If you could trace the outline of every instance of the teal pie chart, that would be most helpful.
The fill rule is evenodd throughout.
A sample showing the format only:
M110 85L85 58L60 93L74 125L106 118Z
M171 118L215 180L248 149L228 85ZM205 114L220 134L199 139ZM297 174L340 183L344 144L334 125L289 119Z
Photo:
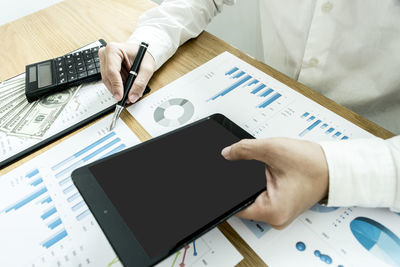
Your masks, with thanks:
M155 109L153 116L155 122L162 126L167 127L176 127L180 126L184 124L190 120L194 114L194 106L189 100L181 98L174 98L168 100L164 102Z
M390 265L395 266L400 266L400 238L385 226L371 219L364 217L356 217L350 224L350 228L354 236L357 240L365 249L378 258L383 261Z

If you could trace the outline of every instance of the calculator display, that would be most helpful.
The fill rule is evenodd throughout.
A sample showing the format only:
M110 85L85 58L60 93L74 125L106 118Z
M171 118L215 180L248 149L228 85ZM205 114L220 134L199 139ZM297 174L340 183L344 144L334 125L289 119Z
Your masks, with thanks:
M30 67L29 70L29 82L35 82L36 80L36 66L32 66L34 67Z
M52 80L51 63L52 62L48 61L38 65L38 86L39 88L48 86L52 84Z

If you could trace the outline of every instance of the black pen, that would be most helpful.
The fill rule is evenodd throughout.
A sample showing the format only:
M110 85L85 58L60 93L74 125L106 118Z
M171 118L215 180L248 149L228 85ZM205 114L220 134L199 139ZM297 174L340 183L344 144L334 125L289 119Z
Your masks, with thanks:
M110 131L113 130L120 115L125 105L130 89L136 78L138 74L140 66L146 52L148 45L147 43L143 42L139 45L139 49L129 72L129 74L124 86L124 90L122 100L117 103L110 127Z

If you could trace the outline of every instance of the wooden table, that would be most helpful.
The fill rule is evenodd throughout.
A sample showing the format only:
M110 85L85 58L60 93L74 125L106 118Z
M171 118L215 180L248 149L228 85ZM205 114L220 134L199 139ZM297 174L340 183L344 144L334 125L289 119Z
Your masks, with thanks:
M103 37L107 42L113 41L118 42L126 40L134 31L139 16L145 11L155 6L153 2L146 0L67 0L60 3L7 24L0 27L0 56L1 60L0 69L0 81L7 79L23 72L27 64L60 56ZM257 68L286 84L292 88L329 109L375 135L384 138L388 138L394 135L359 115L341 106L266 65L250 57L214 36L205 31L197 38L181 46L175 55L155 73L150 83L153 92L178 78L223 52L228 51ZM237 266L266 266L263 262L229 225L225 222L218 227L241 253L245 259ZM129 113L124 112L122 116L124 120L142 141L149 139L150 135L145 131ZM67 136L11 165L0 171L3 174L20 165L57 144L80 130Z

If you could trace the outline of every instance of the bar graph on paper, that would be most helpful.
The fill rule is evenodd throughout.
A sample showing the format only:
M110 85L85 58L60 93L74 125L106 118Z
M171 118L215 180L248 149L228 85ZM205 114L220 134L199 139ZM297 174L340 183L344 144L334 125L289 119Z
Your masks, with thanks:
M222 97L235 90L239 90L241 89L246 90L252 95L259 97L260 103L255 106L262 109L267 107L282 96L280 93L269 87L265 84L261 82L256 78L242 70L241 71L238 67L234 67L225 72L225 76L232 79L233 83L210 98L209 97L208 101L214 101L221 97Z
M174 129L184 124L172 123L161 125L154 118L167 118L173 114L177 117L191 118L184 123L188 123L214 113L222 113L256 138L275 137L283 137L302 138L315 141L330 140L347 140L356 136L365 137L370 136L368 133L277 80L234 56L226 52L220 55L142 100L138 105L133 105L127 109L152 136L156 136ZM184 99L193 106L190 110L190 116L186 114L184 109L175 105L167 105L166 103L175 99Z
M30 266L34 267L59 266L122 266L93 216L90 212L83 199L71 181L71 173L74 169L98 159L103 158L139 143L139 140L121 120L113 132L107 130L111 117L106 118L64 141L5 175L0 180L0 228L8 230L2 232L0 247L0 266ZM241 259L240 255L218 229L214 229L182 250L178 255L173 255L172 262L166 261L168 267L175 260L174 266L225 266L232 266L238 263Z
M67 237L68 234L63 225L56 208L46 186L43 182L42 175L37 168L24 175L24 179L27 183L26 185L28 194L27 194L5 208L0 214L0 220L4 216L18 216L18 214L27 210L31 211L34 210L37 212L37 223L42 225L42 231L46 233L42 241L37 244L47 249L51 247L64 238Z
M79 221L85 218L90 212L79 193L73 184L70 176L72 171L92 161L103 158L120 151L126 147L126 146L116 134L115 132L111 132L68 157L55 164L51 169L66 200L75 214L75 218Z
M0 181L0 203L5 206L0 206L0 227L7 230L2 236L0 260L4 266L78 266L85 263L95 266L100 262L104 266L115 257L115 255L78 191L73 184L71 178L72 171L86 164L118 152L140 142L137 138L122 121L119 125L119 129L110 133L106 128L109 120L103 120L60 144L2 177ZM105 256L94 255L98 249ZM18 257L21 251L24 251L24 257ZM91 242L102 244L90 245Z
M310 132L314 130L318 129L323 132L323 134L327 135L333 139L342 140L346 140L350 138L339 130L335 129L335 127L331 126L327 123L322 121L322 120L317 118L316 116L310 114L309 112L306 112L301 115L301 119L303 119L307 124L308 122L309 126L301 132L299 133L299 137L303 137L307 135Z

